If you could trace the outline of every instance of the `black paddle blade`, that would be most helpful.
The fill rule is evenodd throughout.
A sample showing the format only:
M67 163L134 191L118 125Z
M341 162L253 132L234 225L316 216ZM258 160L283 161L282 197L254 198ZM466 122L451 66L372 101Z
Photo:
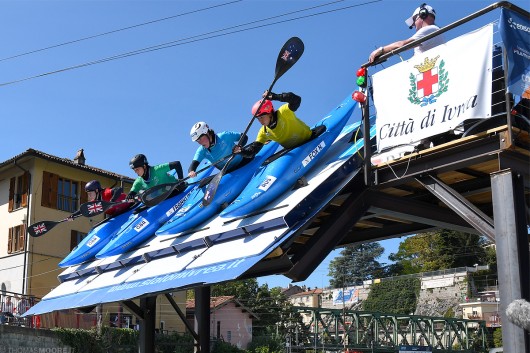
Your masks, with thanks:
M165 200L177 187L177 186L182 183L169 183L157 185L147 190L141 194L141 199L145 206L151 207Z
M304 51L304 44L300 38L296 37L292 37L285 43L280 52L277 59L275 73L275 80L279 79L279 78L295 64L302 55Z
M81 205L80 206L80 210L81 214L85 217L93 217L101 214L107 210L109 208L115 205L117 203L100 200L101 201L93 201L85 203Z
M222 171L215 175L215 176L210 182L207 187L203 198L202 203L203 206L207 206L212 202L217 191L218 186L224 173L223 174Z
M28 229L28 233L33 237L39 237L45 234L59 223L63 222L62 221L56 222L58 221L40 221L29 226Z

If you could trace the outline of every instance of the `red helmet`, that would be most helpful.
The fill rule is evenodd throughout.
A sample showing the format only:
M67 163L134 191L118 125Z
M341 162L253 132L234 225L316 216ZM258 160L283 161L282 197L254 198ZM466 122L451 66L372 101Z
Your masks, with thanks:
M272 103L270 100L266 100L265 99L258 112L257 110L260 105L262 101L263 100L259 100L253 105L252 110L252 114L255 116L260 116L264 114L268 114L273 112L274 108Z

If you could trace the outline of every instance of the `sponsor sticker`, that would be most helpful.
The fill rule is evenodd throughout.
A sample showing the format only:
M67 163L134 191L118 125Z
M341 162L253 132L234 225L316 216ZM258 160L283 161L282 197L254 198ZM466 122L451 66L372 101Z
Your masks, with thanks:
M267 191L276 180L278 178L268 175L265 179L259 186L258 189L260 190Z
M95 236L92 236L90 240L86 243L87 246L91 248L91 247L97 243L100 239L97 235L93 235Z
M306 156L302 162L303 167L305 167L321 152L326 145L324 141L323 141L318 145Z
M139 232L146 227L150 223L144 218L140 219L142 220L133 228L138 232Z

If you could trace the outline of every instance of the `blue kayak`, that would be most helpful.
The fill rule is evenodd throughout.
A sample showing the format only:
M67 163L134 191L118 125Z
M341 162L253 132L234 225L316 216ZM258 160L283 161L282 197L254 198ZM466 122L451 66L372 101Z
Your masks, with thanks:
M313 128L323 125L326 131L308 142L289 151L274 161L260 168L239 196L225 209L221 212L220 217L235 217L244 216L256 211L279 197L287 191L318 162L332 144L348 121L356 105L350 94L343 102L319 122Z
M218 214L222 207L235 199L251 179L254 173L263 162L276 151L278 145L275 141L265 145L256 155L252 161L242 167L231 172L223 176L218 186L217 191L211 203L207 206L203 208L202 201L206 187L194 189L193 194L173 217L155 233L158 236L170 235L186 231L195 227Z
M132 214L134 209L131 209L121 214L106 220L94 227L80 243L59 263L59 267L66 267L79 264L88 260L91 260L111 239L120 229L123 223L127 221Z
M193 195L195 190L199 188L198 183L193 182L210 175L215 168L212 166L199 174L197 177L190 180L191 185L188 185L186 189L177 195L167 199L158 204L131 216L127 222L121 226L119 230L107 244L107 245L96 254L96 258L104 258L109 256L121 254L134 249L154 235L156 230L170 219L181 206ZM202 169L205 164L201 164L198 168Z

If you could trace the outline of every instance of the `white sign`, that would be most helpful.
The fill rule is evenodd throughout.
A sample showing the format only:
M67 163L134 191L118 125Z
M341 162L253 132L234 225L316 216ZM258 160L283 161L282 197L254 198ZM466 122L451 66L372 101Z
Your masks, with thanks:
M412 144L416 145L421 140L453 129L468 119L483 119L491 116L491 99L492 47L493 29L491 24L479 30L472 32L441 45L377 73L373 75L374 101L377 112L377 132L378 152L388 147Z

